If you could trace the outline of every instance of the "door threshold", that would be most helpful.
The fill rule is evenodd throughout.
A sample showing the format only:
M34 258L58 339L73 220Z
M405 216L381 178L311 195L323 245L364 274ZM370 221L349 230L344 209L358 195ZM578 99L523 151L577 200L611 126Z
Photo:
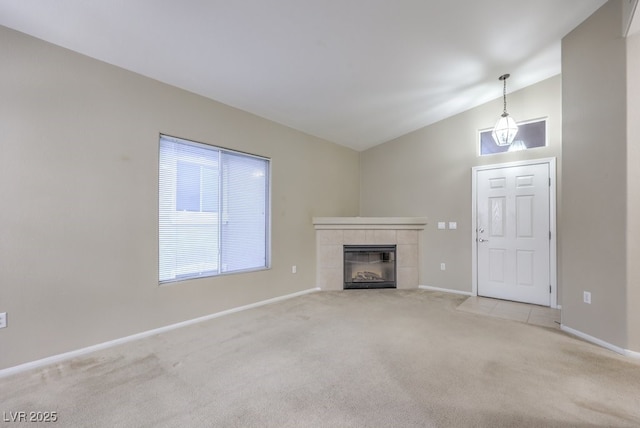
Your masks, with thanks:
M548 328L560 329L560 310L548 307L530 304L476 296L470 296L456 308L465 312L511 320Z

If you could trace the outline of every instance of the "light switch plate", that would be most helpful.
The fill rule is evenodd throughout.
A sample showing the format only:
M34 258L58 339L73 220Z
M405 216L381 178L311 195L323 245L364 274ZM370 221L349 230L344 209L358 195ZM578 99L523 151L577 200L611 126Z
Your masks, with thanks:
M449 222L449 229L453 230L456 229L457 229L457 222Z
M446 229L446 223L444 222L438 222L438 229L442 230L445 229Z

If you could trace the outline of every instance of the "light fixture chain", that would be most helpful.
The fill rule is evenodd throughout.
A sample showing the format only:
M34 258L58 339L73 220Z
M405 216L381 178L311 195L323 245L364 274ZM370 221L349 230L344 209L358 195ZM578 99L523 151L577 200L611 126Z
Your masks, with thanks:
M503 115L506 115L507 113L506 91L506 79L507 78L503 79Z

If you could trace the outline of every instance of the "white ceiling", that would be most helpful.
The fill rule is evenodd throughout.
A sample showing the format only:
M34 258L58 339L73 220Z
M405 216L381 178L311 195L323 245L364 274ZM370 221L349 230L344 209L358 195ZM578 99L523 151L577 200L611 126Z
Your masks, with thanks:
M92 0L1 0L0 5L0 24L135 72L202 95L302 131L361 151L502 96L501 74L510 73L509 93L560 73L560 39L606 2L602 0L361 0Z
M639 0L626 0L627 3L625 12L629 14L624 18L628 18L628 25L627 36L631 36L637 34L640 30L640 13L635 13L638 9L637 5Z

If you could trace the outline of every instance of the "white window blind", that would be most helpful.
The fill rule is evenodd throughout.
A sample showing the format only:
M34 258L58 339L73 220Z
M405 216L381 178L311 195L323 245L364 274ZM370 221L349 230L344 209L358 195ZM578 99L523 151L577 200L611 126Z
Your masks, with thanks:
M161 283L224 273L268 268L269 262L269 159L231 151L162 135L160 139L159 174L159 278Z

